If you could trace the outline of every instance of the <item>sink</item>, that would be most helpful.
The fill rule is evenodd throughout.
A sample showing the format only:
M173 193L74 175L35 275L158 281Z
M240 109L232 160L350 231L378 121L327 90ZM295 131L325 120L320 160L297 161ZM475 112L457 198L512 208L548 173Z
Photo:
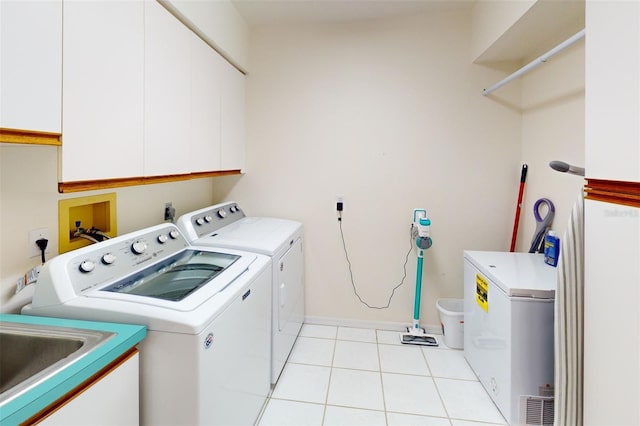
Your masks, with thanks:
M0 322L0 404L3 404L31 389L75 362L110 339L116 333L91 330L9 322Z

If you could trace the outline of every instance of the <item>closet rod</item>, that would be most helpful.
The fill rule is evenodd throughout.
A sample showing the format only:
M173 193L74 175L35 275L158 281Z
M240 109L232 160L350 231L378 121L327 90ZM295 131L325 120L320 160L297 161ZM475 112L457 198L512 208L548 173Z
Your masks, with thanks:
M576 42L585 37L585 30L583 29L571 37L539 57L532 61L504 79L490 87L482 90L482 95L485 96L487 95L525 73L545 62L553 56Z

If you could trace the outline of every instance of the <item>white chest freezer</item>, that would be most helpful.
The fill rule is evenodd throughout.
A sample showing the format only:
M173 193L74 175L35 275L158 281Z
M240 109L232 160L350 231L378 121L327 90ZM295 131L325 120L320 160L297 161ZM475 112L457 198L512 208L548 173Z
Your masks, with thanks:
M548 396L554 381L554 303L557 269L544 263L542 254L498 252L464 251L464 349L465 357L492 399L509 424L520 424L520 396Z

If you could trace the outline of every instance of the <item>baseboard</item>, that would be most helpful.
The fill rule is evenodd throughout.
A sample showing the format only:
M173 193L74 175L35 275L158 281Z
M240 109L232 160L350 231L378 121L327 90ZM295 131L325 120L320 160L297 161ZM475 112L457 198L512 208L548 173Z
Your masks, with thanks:
M365 328L385 330L396 331L404 331L412 323L404 323L384 321L379 321L361 320L327 317L309 316L305 316L305 323L309 324L324 325L359 328ZM420 324L428 334L441 334L443 329L438 325L428 325Z

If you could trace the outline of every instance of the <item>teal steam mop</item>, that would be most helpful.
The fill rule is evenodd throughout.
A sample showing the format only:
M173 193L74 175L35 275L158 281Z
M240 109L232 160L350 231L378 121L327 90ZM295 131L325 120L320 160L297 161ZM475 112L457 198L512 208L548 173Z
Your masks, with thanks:
M402 344L410 344L428 346L439 346L435 336L427 334L424 328L420 328L419 321L422 276L423 268L423 259L424 251L432 246L432 240L430 236L430 228L431 222L424 209L414 209L413 214L413 219L412 238L415 238L415 242L417 251L417 267L414 308L413 323L412 327L407 327L406 333L401 334L400 339Z

